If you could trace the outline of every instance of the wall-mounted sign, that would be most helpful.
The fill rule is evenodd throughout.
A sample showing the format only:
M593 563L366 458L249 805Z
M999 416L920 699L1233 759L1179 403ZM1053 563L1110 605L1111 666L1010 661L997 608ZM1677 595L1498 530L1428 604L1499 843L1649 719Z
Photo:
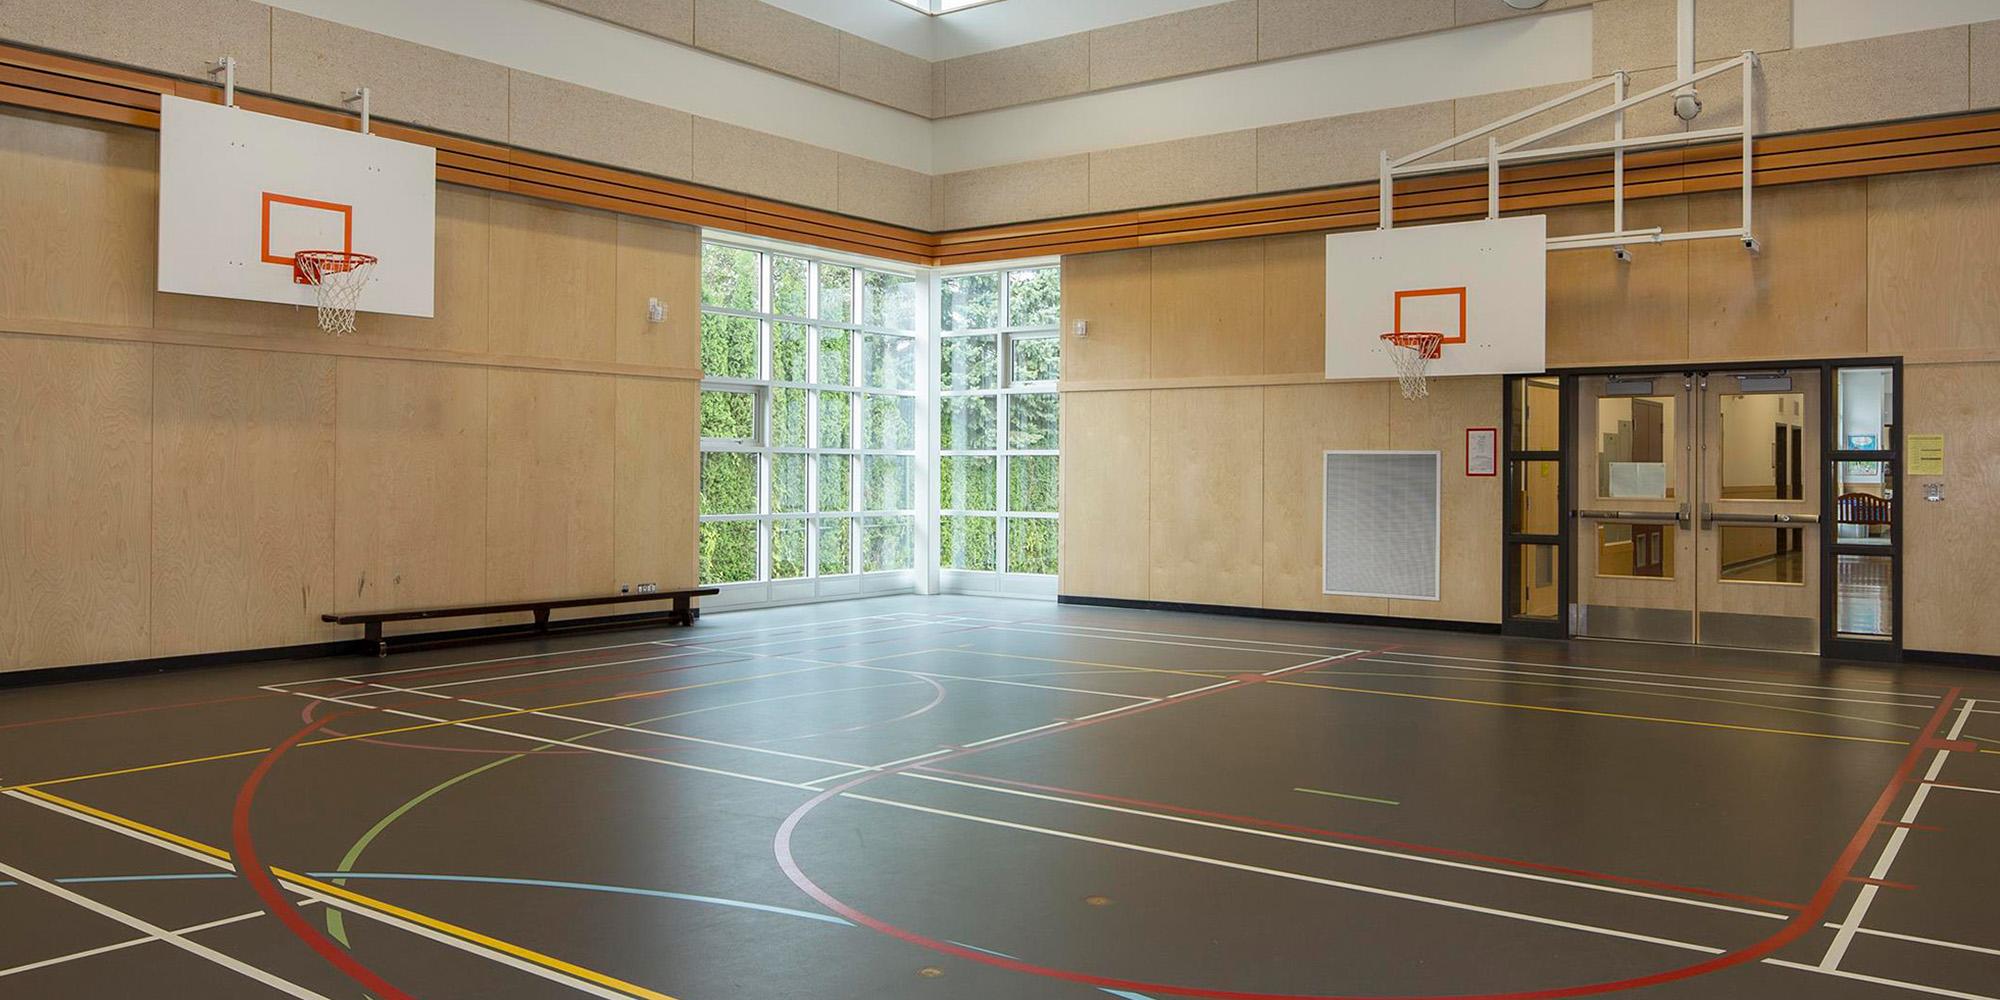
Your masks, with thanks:
M1488 477L1497 475L1497 428L1467 428L1466 476Z
M1905 445L1908 451L1907 473L1914 476L1940 476L1945 474L1945 437L1941 434L1910 434L1905 436Z

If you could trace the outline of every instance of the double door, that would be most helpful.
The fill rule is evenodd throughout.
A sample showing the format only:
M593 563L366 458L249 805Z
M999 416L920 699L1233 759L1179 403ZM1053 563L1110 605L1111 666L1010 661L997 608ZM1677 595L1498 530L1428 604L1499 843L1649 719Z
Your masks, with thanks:
M1580 454L1572 500L1577 519L1577 583L1571 625L1575 635L1808 652L1817 652L1820 632L1821 372L1817 369L1580 377L1575 417Z

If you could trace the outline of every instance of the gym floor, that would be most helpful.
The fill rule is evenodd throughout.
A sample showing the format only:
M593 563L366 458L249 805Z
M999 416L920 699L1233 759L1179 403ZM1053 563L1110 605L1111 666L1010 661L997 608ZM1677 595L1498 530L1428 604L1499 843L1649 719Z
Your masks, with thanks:
M2000 995L2000 865L2000 679L1973 669L1840 663L1791 655L1354 627L953 597L898 598L707 616L692 629L610 633L367 658L260 663L18 688L0 698L0 995L26 997L427 997L921 998L1589 996L1819 998Z

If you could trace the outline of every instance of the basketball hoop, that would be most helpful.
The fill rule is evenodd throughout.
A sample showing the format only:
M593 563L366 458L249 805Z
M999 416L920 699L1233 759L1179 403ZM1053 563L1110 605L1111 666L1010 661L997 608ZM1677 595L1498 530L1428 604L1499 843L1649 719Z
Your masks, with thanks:
M1387 352L1395 365L1403 397L1408 401L1427 397L1428 393L1426 377L1427 363L1441 356L1442 334L1434 332L1393 332L1380 335L1380 339L1385 342Z
M295 282L314 285L318 299L318 324L323 331L339 336L350 334L355 330L355 314L361 292L370 279L378 258L367 254L329 250L302 250L294 254Z

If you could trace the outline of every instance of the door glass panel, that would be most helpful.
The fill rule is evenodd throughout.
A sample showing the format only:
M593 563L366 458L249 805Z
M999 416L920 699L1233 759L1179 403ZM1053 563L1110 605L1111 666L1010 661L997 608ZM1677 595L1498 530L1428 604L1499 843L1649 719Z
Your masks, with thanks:
M1676 398L1669 396L1651 397L1606 397L1598 399L1596 456L1598 497L1609 499L1674 499L1677 492L1677 443Z
M1516 451L1554 451L1560 448L1560 383L1556 377L1518 379L1513 382L1514 437L1510 447Z
M1599 576L1670 579L1675 575L1676 526L1671 524L1602 523L1598 526L1597 537L1598 552L1597 571Z
M1560 463L1549 461L1516 462L1517 494L1514 498L1515 530L1523 534L1554 535L1561 531L1561 506L1559 497Z
M1774 583L1803 585L1805 581L1805 532L1802 528L1734 525L1717 526L1720 549L1720 579L1726 582Z
M1554 620L1557 616L1559 596L1559 561L1557 545L1524 544L1519 546L1519 591L1512 614L1517 617Z
M1805 395L1801 393L1722 394L1719 399L1721 419L1719 434L1722 453L1719 498L1729 500L1798 500L1804 497L1804 478L1813 468L1803 457Z
M1887 545L1891 543L1893 490L1886 484L1887 462L1837 462L1835 466L1836 499L1834 504L1835 544Z
M1870 451L1888 449L1893 429L1893 371L1888 368L1847 368L1837 372L1836 395L1838 437L1829 446L1835 450Z
M1835 557L1836 594L1835 609L1835 632L1845 636L1872 638L1885 638L1892 635L1894 586L1894 561L1887 556L1841 554Z

